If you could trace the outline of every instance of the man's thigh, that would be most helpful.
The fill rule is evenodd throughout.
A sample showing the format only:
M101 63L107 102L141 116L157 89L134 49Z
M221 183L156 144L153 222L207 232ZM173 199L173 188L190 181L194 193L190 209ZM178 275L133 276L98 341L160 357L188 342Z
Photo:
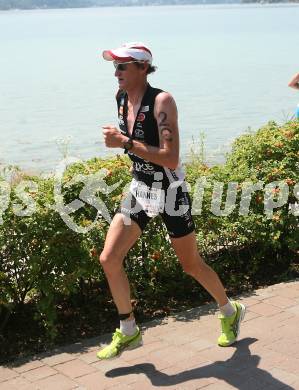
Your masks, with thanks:
M119 256L124 257L140 236L142 232L140 228L137 223L132 220L127 220L129 218L120 213L117 213L114 217L109 227L105 242L103 251L107 254L112 254Z
M178 258L183 267L194 264L202 263L204 262L199 253L196 240L196 236L194 230L192 232L182 237L176 238L171 238L172 247L173 247Z

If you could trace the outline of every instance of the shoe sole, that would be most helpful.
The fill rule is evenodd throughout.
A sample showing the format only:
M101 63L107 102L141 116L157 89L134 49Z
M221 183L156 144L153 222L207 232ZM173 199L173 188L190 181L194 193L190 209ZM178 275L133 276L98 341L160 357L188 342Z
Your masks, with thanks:
M230 343L224 346L219 344L218 345L222 347L227 347L232 345L236 342L237 342L240 332L240 327L241 323L243 320L245 316L246 312L246 308L244 304L239 303L241 312L240 315L237 327L237 332L236 339Z
M131 350L141 347L143 345L143 341L141 340L135 344L130 345L126 348L122 351Z
M238 323L238 327L236 341L238 337L240 332L240 325L244 318L246 313L246 309L245 305L244 305L240 303L241 308L241 312L240 317Z

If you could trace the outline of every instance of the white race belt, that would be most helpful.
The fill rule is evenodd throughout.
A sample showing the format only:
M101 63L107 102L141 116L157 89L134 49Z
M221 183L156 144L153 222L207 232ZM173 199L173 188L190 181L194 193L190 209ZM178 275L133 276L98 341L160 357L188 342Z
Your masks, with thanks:
M133 179L130 186L130 190L131 194L135 197L138 203L148 216L152 217L157 215L164 210L165 194L164 190L157 188L148 186L143 183Z

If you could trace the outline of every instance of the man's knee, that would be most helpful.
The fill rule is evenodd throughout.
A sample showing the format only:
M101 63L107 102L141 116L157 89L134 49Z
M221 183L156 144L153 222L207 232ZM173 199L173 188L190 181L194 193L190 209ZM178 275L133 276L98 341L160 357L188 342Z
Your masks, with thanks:
M99 257L99 260L100 264L104 267L107 263L108 265L108 255L105 255L107 254L103 251L102 251Z
M122 262L122 260L118 254L113 252L114 251L107 251L103 250L99 257L99 261L101 265L105 271L112 271L121 268Z
M194 275L195 271L195 266L192 264L188 262L184 262L183 264L182 262L182 267L184 272L189 275L192 276Z
M203 270L206 266L205 262L204 261L199 255L194 255L196 256L191 256L182 261L181 262L182 267L184 272L189 275L191 276L195 276L196 275Z

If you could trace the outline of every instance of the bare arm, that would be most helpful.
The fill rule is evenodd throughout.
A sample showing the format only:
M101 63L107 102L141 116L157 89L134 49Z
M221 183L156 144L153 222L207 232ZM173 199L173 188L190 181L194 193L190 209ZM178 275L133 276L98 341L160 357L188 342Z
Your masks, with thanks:
M158 125L160 144L160 149L167 151L167 157L171 166L168 166L169 168L174 169L176 168L179 162L179 139L178 118L178 114L176 104L172 96L168 93L162 93L157 96L156 100L155 109L155 117L157 121Z
M292 88L297 89L299 90L299 73L298 73L294 75L288 84L288 86Z
M132 149L130 151L139 157L156 164L173 169L177 167L179 160L179 136L178 131L177 110L175 102L170 94L163 92L157 96L155 104L154 114L158 124L160 143L160 147L151 146L141 142L134 140ZM124 143L128 138L120 133L114 126L104 126L104 134L106 146L111 147L122 147Z

